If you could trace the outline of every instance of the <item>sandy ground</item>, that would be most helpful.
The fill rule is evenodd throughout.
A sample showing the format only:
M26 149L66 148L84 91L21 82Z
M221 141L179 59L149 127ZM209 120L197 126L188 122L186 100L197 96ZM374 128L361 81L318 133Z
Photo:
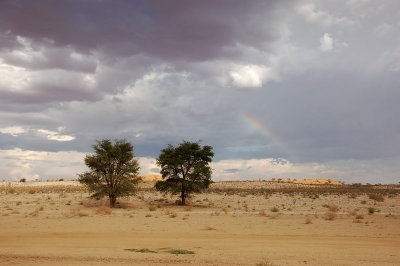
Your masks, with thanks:
M121 208L111 210L106 206L106 202L87 199L88 194L79 188L64 187L60 186L34 190L17 188L0 190L0 265L193 265L400 265L400 195L385 197L383 202L370 199L368 195L321 195L317 198L299 193L263 195L248 193L206 193L194 196L189 207L175 205L175 198L149 190L139 192L137 196L120 200ZM234 186L263 186L267 185L260 182L256 183L236 182ZM219 183L217 187L232 186L233 183ZM374 208L375 212L369 215L368 208ZM170 254L175 252L194 254Z

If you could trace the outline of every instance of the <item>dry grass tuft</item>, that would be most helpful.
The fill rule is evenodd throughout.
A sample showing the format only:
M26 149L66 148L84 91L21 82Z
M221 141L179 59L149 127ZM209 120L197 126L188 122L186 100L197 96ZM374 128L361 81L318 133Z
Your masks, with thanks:
M82 211L80 207L78 206L73 206L71 207L70 208L69 213L64 216L71 218L76 217L85 217L90 215L86 212Z
M266 259L264 259L260 262L256 263L256 266L273 266L275 265Z
M207 230L212 231L213 230L217 230L217 229L211 226L207 225L207 227L206 225L204 229Z
M370 197L368 198L376 201L379 202L383 202L384 200L384 196L383 196L379 194L369 194L368 196Z
M272 212L277 212L280 210L276 207L273 207L269 210Z
M337 217L337 213L332 211L329 211L325 213L323 217L325 220L332 221L336 219Z
M267 212L264 210L260 210L258 214L260 215L258 216L267 216Z
M97 214L104 215L108 215L112 214L112 209L109 207L105 205L101 205L103 206L99 206L96 210L95 213Z

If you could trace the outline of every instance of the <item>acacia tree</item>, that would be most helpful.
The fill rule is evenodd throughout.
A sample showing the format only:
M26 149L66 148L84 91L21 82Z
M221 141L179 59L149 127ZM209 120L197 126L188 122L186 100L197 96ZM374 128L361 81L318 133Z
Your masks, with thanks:
M211 163L214 153L211 146L203 146L202 148L198 142L191 142L185 141L178 146L176 148L170 144L164 149L161 152L157 160L157 165L161 167L161 171L160 172L163 180L159 181L154 185L156 189L163 192L169 192L172 194L180 194L181 204L185 206L187 196L193 193L199 193L210 185L211 181L211 176L212 170L208 163Z
M84 160L86 165L90 168L90 171L79 174L79 182L83 184L92 194L91 197L96 198L101 198L105 196L108 196L111 208L115 207L117 198L123 196L129 196L134 194L139 180L138 176L139 166L138 161L135 159L133 151L133 146L125 140L116 140L113 142L108 139L98 141L94 146L93 144L94 153L86 155Z

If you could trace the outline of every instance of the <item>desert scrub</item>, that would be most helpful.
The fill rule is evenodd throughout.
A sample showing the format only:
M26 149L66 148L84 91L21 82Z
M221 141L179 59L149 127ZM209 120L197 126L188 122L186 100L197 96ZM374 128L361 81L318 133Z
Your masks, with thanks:
M182 249L172 249L168 251L168 253L177 255L184 254L195 254L195 252L193 251Z
M158 253L155 251L151 250L147 248L137 249L133 249L133 248L131 249L125 249L123 250L128 251L142 253Z
M332 221L336 219L337 217L337 216L336 212L329 211L324 214L324 219L328 221Z
M384 201L384 197L382 195L378 194L369 194L369 199L370 199L374 200L378 202L382 202Z
M375 213L376 211L376 209L372 207L369 207L368 209L368 213L371 215Z
M272 212L277 212L280 210L276 207L273 207L269 210Z

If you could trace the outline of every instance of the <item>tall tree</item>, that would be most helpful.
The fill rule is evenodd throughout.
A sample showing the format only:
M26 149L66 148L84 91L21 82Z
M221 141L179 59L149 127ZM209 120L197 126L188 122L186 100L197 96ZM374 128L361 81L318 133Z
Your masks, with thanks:
M128 196L134 194L139 180L138 176L139 166L138 162L134 156L132 144L124 140L116 140L113 142L108 139L98 141L94 146L93 144L94 153L86 155L85 160L84 158L85 163L90 170L79 175L79 182L86 186L90 193L92 193L91 197L100 198L108 196L111 208L115 207L117 198L123 196Z
M214 153L211 146L202 146L197 142L191 142L185 141L178 146L175 147L170 144L164 149L161 152L157 160L157 165L161 167L161 173L163 180L159 181L154 185L156 189L163 192L169 192L173 194L180 194L181 204L185 206L187 196L193 193L199 193L210 186L212 170L209 164L212 160Z

